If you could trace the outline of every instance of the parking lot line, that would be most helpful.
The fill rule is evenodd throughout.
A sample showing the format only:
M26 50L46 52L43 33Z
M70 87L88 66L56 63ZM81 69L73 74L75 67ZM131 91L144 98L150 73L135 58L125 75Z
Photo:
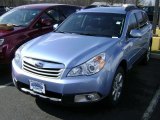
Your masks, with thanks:
M13 82L9 82L11 83L8 83L4 85L0 86L0 90L2 88L4 88L13 84Z
M152 114L154 111L160 99L160 86L158 90L157 90L155 95L150 103L150 104L143 115L142 120L149 120L151 118Z

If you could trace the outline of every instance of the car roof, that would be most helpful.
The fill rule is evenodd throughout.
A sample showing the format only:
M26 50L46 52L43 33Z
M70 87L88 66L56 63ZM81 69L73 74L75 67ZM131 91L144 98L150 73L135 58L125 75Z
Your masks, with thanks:
M45 4L35 4L23 5L16 8L21 8L19 9L24 8L28 8L39 9L43 9L41 10L45 9L55 6L59 6L64 5L71 6L73 5L61 4L53 4L49 3L51 4L47 3L43 3Z
M126 14L127 12L126 7L117 7L113 6L115 7L99 7L87 9L84 9L78 12L91 12L104 13L113 13L122 14Z

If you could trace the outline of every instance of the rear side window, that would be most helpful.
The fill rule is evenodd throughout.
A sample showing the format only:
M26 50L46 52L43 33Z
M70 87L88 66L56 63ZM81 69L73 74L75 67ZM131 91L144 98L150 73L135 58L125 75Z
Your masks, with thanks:
M136 12L136 17L138 21L139 25L140 28L144 27L146 24L148 20L148 19L147 15L143 12L138 12L137 14Z
M62 12L63 12L66 17L67 17L75 12L80 9L80 8L73 6L61 6L60 8Z
M153 14L154 8L155 7L144 7L143 10L150 14Z
M149 20L147 14L144 12L142 12L142 13L144 20L144 24L146 24Z
M139 13L136 13L136 17L140 26L144 25L143 24L143 17L141 12L137 12Z

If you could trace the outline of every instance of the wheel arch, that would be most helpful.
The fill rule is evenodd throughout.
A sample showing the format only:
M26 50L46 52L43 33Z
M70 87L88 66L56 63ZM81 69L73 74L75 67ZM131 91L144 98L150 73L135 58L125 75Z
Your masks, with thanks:
M128 70L128 67L127 60L123 59L120 63L118 67L122 67L125 73L126 74Z

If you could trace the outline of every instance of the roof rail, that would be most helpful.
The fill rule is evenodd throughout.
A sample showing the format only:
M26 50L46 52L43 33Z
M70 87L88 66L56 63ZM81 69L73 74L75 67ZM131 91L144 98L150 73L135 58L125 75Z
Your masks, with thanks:
M113 4L114 7L124 7L125 9L125 11L128 11L126 12L137 9L139 8L135 5L133 4Z
M107 5L90 5L83 8L86 9L99 7L110 7Z
M126 10L127 12L133 10L138 9L138 7L134 6L129 6L125 8L125 12Z

